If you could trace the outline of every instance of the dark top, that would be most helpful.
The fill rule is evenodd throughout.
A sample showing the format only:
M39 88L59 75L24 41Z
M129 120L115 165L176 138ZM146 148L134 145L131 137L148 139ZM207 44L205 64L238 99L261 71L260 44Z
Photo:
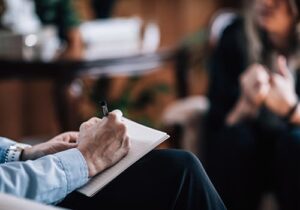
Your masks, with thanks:
M210 72L210 84L208 96L211 106L207 120L207 133L216 133L225 126L225 120L227 115L233 108L239 98L241 89L239 83L239 78L242 72L244 72L249 65L248 53L247 50L249 45L244 28L244 19L239 17L234 20L232 24L225 29L218 45L212 55L209 68ZM262 106L258 118L249 121L262 129L271 131L280 128L285 128L287 123ZM300 91L300 90L298 82L296 86L298 96ZM297 74L297 78L299 78L299 74ZM299 79L295 80L299 82Z
M60 38L64 39L68 38L66 36L67 31L70 29L78 26L80 22L79 18L76 12L73 3L74 5L74 0L35 0L36 10L36 12L40 19L42 23L46 25L48 24L52 24L58 27L58 30Z
M92 0L91 5L94 10L93 10L95 14L95 18L100 19L105 18L109 18L111 15L114 5L116 1L117 0Z

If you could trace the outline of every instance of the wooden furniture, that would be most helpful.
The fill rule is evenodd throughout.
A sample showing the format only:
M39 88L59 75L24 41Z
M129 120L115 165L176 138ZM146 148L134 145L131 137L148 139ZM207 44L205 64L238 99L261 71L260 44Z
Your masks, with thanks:
M125 74L130 75L144 74L153 70L163 65L167 62L178 59L177 50L164 50L155 53L137 54L124 57L102 59L91 61L57 61L53 62L31 61L0 60L0 80L14 79L15 78L23 80L46 79L50 79L54 81L54 88L53 95L55 102L55 110L58 116L60 126L63 131L74 129L68 120L71 114L73 115L68 108L66 98L66 89L76 77L87 75L93 77Z

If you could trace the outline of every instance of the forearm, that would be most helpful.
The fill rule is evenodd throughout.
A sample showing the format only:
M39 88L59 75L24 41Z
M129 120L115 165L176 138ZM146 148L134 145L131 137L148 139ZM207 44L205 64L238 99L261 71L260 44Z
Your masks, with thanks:
M4 164L0 164L0 192L7 193L26 198L49 204L57 202L64 198L69 193L86 183L88 179L88 171L86 163L82 155L77 149L72 149L52 155L49 155L33 161L19 162L12 162Z
M300 107L299 102L294 113L291 117L290 122L290 123L300 126Z
M235 106L227 116L226 120L226 124L229 126L239 123L241 121L249 119L253 119L257 117L258 113L260 107L251 102L246 96L242 95L241 95Z
M67 33L66 35L67 41L67 45L65 50L63 54L62 55L62 59L64 59L79 60L83 58L84 46L79 28L70 28Z

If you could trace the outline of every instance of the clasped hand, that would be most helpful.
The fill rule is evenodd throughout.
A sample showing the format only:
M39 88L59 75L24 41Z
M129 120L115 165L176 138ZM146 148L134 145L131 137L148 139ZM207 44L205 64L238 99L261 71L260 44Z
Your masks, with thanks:
M33 160L46 155L52 154L76 147L81 152L87 163L90 177L93 176L107 168L113 165L125 156L129 150L130 144L125 125L121 120L122 114L120 110L116 110L110 113L109 113L107 117L100 119L95 117L81 124L79 132L68 132L61 134L46 142L34 146L30 148L26 148L23 152L22 156L22 160Z
M263 105L277 115L282 117L286 115L289 111L297 102L297 96L295 92L294 84L294 80L292 75L288 68L286 60L283 56L279 56L277 60L277 72L271 72L265 67L259 64L253 64L242 74L240 78L241 94L235 106L232 110L227 117L226 121L228 125L232 125L237 123L243 119L248 118L254 117L257 115L259 108Z

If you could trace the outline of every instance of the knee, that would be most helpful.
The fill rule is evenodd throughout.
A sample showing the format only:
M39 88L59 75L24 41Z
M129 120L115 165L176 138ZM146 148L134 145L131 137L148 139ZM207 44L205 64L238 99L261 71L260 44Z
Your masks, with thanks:
M182 168L186 170L194 170L200 168L198 167L202 168L202 166L199 160L193 153L185 151L180 151L177 158L177 165Z
M176 171L181 173L184 172L190 172L194 173L195 172L204 171L202 165L197 157L192 153L187 151L171 149L167 149L169 150L163 150L159 151L159 157L158 157L160 164L167 165L173 170L171 171Z

